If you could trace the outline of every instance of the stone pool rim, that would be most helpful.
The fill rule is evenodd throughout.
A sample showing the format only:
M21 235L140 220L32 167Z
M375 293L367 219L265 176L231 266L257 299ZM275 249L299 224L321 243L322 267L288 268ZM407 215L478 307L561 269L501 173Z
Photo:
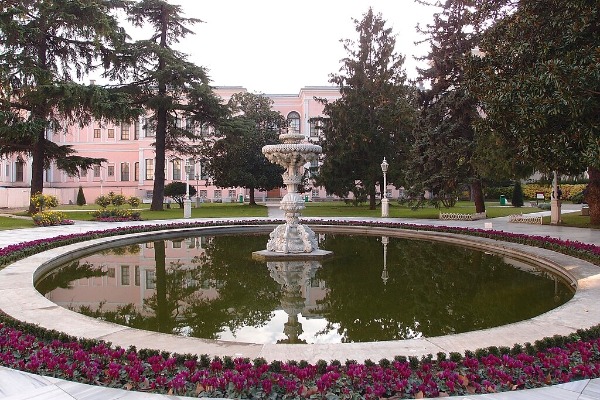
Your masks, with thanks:
M186 227L113 236L89 240L45 251L12 263L0 271L0 309L14 318L50 329L55 329L77 337L104 340L125 348L134 345L139 349L150 348L179 353L207 354L215 356L241 356L251 358L263 357L268 360L306 360L313 363L319 360L373 359L392 358L397 355L419 356L441 352L459 352L492 346L511 346L516 343L533 342L548 336L570 334L581 328L587 328L600 323L600 316L594 301L600 294L600 269L589 262L544 249L491 239L450 233L355 225L332 225L308 224L319 232L365 234L439 241L478 249L518 259L533 259L536 264L541 263L578 288L573 298L561 306L528 320L483 330L451 335L395 341L358 343L293 345L241 343L182 337L140 330L98 320L65 309L51 302L34 289L33 283L58 265L102 249L139 242L146 237L166 239L188 233L217 234L230 234L248 232L269 233L273 225L228 225L225 221L222 226Z

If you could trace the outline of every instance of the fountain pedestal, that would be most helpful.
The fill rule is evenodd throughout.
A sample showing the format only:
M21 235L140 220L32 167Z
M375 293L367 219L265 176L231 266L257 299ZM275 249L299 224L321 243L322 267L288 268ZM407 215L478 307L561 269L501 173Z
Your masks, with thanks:
M279 259L284 258L320 258L332 253L318 249L318 244L314 233L309 227L302 225L299 221L301 211L305 208L304 200L297 190L303 176L303 168L306 163L316 161L322 150L320 146L309 143L303 143L304 135L294 133L293 129L289 127L287 132L280 135L281 144L264 146L262 152L268 160L284 167L285 171L282 176L287 189L287 193L280 202L280 207L285 213L285 224L277 226L270 236L266 250L253 253L260 259L273 258Z

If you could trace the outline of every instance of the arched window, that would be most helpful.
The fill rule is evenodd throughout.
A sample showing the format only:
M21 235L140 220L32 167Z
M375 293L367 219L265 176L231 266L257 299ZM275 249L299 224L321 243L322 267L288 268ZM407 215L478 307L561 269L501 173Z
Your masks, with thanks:
M300 133L300 116L298 112L292 111L287 116L288 126L289 126L293 128L295 133Z

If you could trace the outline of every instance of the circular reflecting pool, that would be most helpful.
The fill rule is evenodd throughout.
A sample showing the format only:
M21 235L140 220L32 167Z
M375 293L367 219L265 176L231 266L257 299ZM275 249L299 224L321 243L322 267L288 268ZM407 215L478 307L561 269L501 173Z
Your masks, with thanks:
M259 343L330 343L384 341L436 336L484 329L530 318L563 304L573 296L572 288L557 277L530 265L504 257L448 244L381 236L319 235L320 248L333 251L333 256L322 261L263 262L252 258L252 252L264 249L268 235L241 235L199 236L146 242L113 249L90 255L56 269L37 283L37 289L53 302L81 313L136 328L203 338Z

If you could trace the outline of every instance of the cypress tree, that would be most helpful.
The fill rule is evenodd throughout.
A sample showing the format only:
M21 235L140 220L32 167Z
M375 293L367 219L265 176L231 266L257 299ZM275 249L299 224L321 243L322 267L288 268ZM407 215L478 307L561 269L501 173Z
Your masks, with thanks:
M83 190L82 186L79 186L78 195L77 193L77 198L76 202L78 206L82 206L86 204L87 204L86 201Z
M523 197L524 197L520 181L517 180L515 183L512 197L511 202L514 207L521 207L524 205L524 201Z

